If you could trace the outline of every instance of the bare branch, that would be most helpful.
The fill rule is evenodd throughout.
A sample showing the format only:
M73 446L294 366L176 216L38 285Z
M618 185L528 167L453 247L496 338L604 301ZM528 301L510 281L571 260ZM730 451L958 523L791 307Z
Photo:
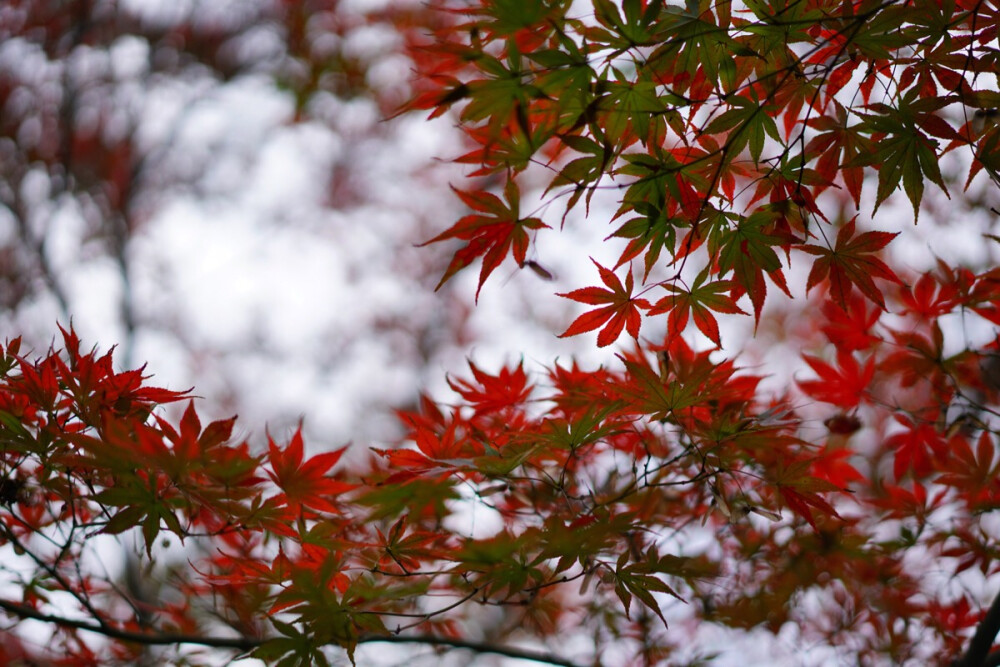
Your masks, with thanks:
M29 606L0 598L0 608L22 619L31 619L58 626L91 632L114 639L147 645L174 645L191 644L214 648L249 651L265 643L268 638L238 637L215 637L174 633L136 632L119 629L109 625L102 626L85 621L71 619L42 612ZM491 654L563 667L578 667L577 664L550 654L530 650L428 635L363 635L357 639L358 643L412 643L468 650L482 654Z
M1000 665L1000 651L990 655L990 650L1000 630L1000 593L998 593L982 621L980 622L965 654L953 663L953 667L986 667L990 665Z
M549 654L523 649L507 648L479 642L474 642L427 635L391 636L366 636L359 639L359 643L379 642L392 643L418 643L470 650L477 653L501 655L507 657L566 667L578 667L577 663Z

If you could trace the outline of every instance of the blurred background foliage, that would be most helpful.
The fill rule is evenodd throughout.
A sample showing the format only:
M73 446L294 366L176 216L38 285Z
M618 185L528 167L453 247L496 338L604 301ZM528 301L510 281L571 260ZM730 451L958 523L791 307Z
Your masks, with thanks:
M472 340L503 341L502 349L513 350L508 325L533 320L527 298L505 318L475 317L461 282L433 293L450 248L415 248L461 212L447 185L460 175L442 160L459 154L459 136L446 119L430 124L415 115L384 122L411 96L408 49L426 37L443 17L420 2L233 0L31 0L0 3L0 336L22 335L40 353L52 343L56 322L72 322L85 341L116 346L123 367L147 364L157 383L183 389L193 385L214 414L240 413L242 428L261 434L264 424L279 431L308 414L307 429L329 446L348 440L388 439L398 435L388 407L414 401L420 386L444 387L444 371L462 366ZM519 282L537 288L537 277Z

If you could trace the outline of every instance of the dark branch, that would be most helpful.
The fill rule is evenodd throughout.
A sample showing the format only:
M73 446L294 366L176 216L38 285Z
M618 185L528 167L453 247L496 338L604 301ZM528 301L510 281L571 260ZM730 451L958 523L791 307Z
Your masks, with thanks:
M998 593L982 621L980 622L965 654L953 663L953 667L987 667L987 665L1000 665L1000 652L990 655L990 650L1000 630L1000 593Z
M102 625L44 613L29 606L0 598L0 608L22 619L31 619L63 627L96 633L113 639L147 645L171 645L192 644L215 648L236 650L246 652L263 644L268 638L236 637L230 638L170 633L136 632L119 629L109 625ZM468 650L484 654L490 654L565 667L577 667L576 663L548 654L535 651L428 635L363 635L358 638L358 643L413 643Z
M577 667L576 663L548 654L524 649L508 648L484 643L453 639L428 635L394 636L395 635L385 636L373 635L360 638L358 643L375 642L398 643L417 643L469 650L479 653L500 655L507 657L566 667Z
M110 625L104 625L43 613L29 606L0 598L0 608L21 618L35 620L67 628L82 630L99 634L114 639L148 645L195 644L210 647L248 651L260 645L265 640L243 637L229 638L200 636L171 633L150 633L122 630Z

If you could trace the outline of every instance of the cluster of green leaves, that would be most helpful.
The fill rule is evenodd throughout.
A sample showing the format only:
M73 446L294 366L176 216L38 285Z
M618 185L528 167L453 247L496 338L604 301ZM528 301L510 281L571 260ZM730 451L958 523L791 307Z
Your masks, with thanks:
M898 280L882 262L864 257L884 247L891 237L874 231L854 239L854 224L842 224L834 236L825 231L831 223L816 201L831 188L840 189L858 206L863 198L866 171L877 171L875 210L895 191L903 190L917 215L927 180L948 192L938 164L945 153L964 146L971 154L970 178L991 163L1000 128L982 119L993 116L999 100L990 82L996 70L996 7L984 2L846 2L825 0L731 3L690 0L682 6L658 0L594 1L592 15L566 1L536 0L526 3L483 3L467 9L428 58L439 70L448 63L450 77L427 77L434 84L412 103L438 114L453 104L477 148L459 160L479 164L477 174L498 173L510 183L533 163L551 170L549 189L566 195L566 212L613 180L625 191L615 218L626 218L612 235L630 240L614 269L641 257L645 263L644 289L665 288L678 309L690 309L693 290L680 284L683 278L649 279L664 250L675 263L707 241L699 294L748 295L756 318L760 317L769 281L788 293L778 250L803 262L797 251L817 255L809 286L830 275L835 298L842 303L853 286L881 306L879 281ZM694 311L699 328L718 344L712 312L734 313L731 299L710 300ZM461 222L435 241L463 234L469 248L493 244L485 227L477 233ZM538 222L505 208L511 227L541 228ZM610 344L622 331L616 318L603 330L600 345ZM458 254L446 278L475 257L467 251ZM494 252L482 268L480 286L499 261ZM660 300L651 314L670 312L669 301ZM517 264L524 266L524 248L518 245Z

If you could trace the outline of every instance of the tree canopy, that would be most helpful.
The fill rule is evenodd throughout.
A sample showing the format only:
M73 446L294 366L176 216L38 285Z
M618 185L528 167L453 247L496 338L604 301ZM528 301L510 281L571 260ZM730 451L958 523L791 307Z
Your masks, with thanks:
M392 18L415 70L413 98L401 111L453 117L465 137L466 181L453 188L467 214L417 242L451 245L439 287L479 268L475 298L495 284L498 267L514 265L547 280L546 238L582 224L603 230L612 261L577 257L595 279L560 294L580 309L552 335L590 336L609 353L599 367L560 358L534 374L521 361L449 375L453 399L422 398L398 414L406 437L349 466L343 450L310 452L301 435L233 438L234 418L203 423L188 392L152 387L141 370L116 368L111 353L88 348L67 323L59 349L33 356L13 336L0 357L0 533L5 557L0 605L9 620L0 647L8 661L129 665L153 652L185 664L209 664L220 655L258 658L271 665L328 664L370 642L403 642L566 665L702 664L721 648L691 640L707 626L785 634L812 648L808 660L864 664L1000 665L993 643L1000 628L996 512L1000 507L1000 272L996 260L1000 144L997 37L1000 6L987 0L700 1L439 0L420 23L405 13ZM893 254L894 245L929 228L928 236L963 235L979 252L977 261L954 260L942 249L925 268ZM142 545L132 582L102 569L94 556L104 541L133 534ZM27 642L29 620L45 624L58 657ZM470 530L469 514L493 519L496 530ZM184 402L175 417L158 406Z

